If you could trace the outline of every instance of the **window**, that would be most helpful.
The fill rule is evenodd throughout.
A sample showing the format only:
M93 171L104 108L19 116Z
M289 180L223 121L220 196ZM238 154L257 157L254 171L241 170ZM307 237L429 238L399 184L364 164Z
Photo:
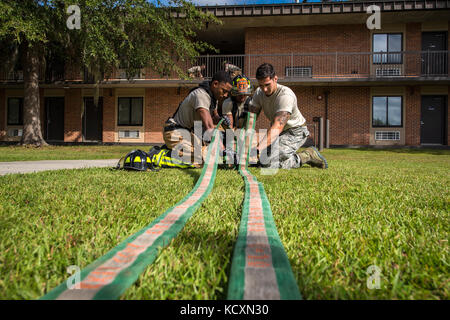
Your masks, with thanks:
M130 98L118 98L118 126L142 126L143 122L143 98Z
M23 125L23 98L8 98L7 103L7 124L10 125Z
M400 53L402 50L402 34L373 34L373 52L389 52L385 54L373 54L373 63L378 64L402 64L402 54ZM390 53L392 52L399 52L397 53Z
M402 127L402 96L377 96L373 98L372 111L372 127Z

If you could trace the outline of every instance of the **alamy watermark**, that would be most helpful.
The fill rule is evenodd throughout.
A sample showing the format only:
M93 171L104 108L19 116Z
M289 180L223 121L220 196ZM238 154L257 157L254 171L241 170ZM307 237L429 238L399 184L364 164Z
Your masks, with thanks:
M376 5L370 5L372 6L368 6L366 10L367 14L371 14L366 21L366 25L369 30L380 29L381 29L381 18L380 7Z
M259 163L262 167L261 174L266 175L272 175L277 173L279 162L279 138L272 142L268 148L263 139L267 134L267 129L260 129L257 135L254 129L246 130L244 139L238 139L242 130L237 130L227 129L223 134L221 133L216 136L221 140L219 145L228 150L235 150L235 141L238 140L238 144L236 149L239 153L233 158L225 157L225 164L233 165L240 165L245 164L245 158L240 150L248 152L249 164L255 164ZM194 121L194 128L193 133L186 129L181 129L177 130L178 138L180 142L172 149L172 156L178 160L187 163L191 163L202 164L206 156L204 147L202 142L209 143L212 139L213 130L208 130L203 132L202 125L202 121ZM246 147L245 140L253 135L253 143L249 150L242 150ZM260 145L259 159L256 150L256 145Z
M70 15L66 21L66 25L69 30L75 30L73 29L80 30L81 28L81 11L78 5L70 5L67 9L66 13Z
M380 289L381 287L381 270L378 266L374 265L372 265L367 268L366 273L368 276L366 283L368 289L372 290L373 289Z
M71 274L71 276L67 279L66 284L68 289L70 290L77 289L81 289L80 281L81 277L81 271L79 267L75 265L70 265L72 266L67 267L67 273Z

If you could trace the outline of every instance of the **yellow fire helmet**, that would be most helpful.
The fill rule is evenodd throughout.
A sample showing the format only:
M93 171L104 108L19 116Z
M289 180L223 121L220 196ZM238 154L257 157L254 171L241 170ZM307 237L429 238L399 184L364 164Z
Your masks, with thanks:
M238 75L233 79L232 84L232 88L231 93L233 96L242 95L252 95L253 91L253 87L249 78L248 78L244 75Z
M125 156L123 167L124 169L131 170L146 171L148 167L147 165L150 160L148 157L147 153L141 150L133 150Z

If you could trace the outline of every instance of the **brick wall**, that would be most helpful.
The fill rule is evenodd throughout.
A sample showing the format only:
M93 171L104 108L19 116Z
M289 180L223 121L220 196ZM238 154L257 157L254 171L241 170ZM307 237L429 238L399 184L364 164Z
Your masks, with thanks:
M313 117L325 117L325 106L324 91L329 89L328 115L330 122L330 145L368 145L370 132L370 87L317 87L295 86L288 86L294 91L298 99L298 107L306 119L312 138L314 138L314 132ZM145 133L144 138L146 143L162 143L162 130L165 120L173 114L179 103L187 94L190 88L146 88L145 93ZM420 123L421 95L419 86L407 87L404 106L405 118L405 145L420 145ZM82 142L82 136L81 110L82 102L81 89L71 89L66 91L65 104L65 123L64 134L66 142ZM115 94L113 88L111 97L108 88L104 97L103 126L103 142L114 142L115 126ZM6 111L4 90L0 88L0 137L5 135L4 127ZM268 128L270 124L263 112L258 119L256 129ZM41 107L44 111L43 91L41 92ZM41 120L44 125L45 112L41 111ZM450 121L450 113L447 112L447 128ZM450 139L450 133L447 129L447 143ZM323 99L318 100L319 94Z
M342 87L332 88L298 87L293 89L297 96L299 107L308 124L313 124L313 117L323 117L325 122L325 102L324 91L329 90L328 101L328 117L330 124L329 132L330 136L330 145L369 145L370 115L370 89L367 87ZM314 127L310 125L310 131L314 131ZM317 99L318 95L322 96L322 100Z
M405 95L404 109L405 115L405 145L420 145L420 135L421 127L420 129L421 107L421 95L419 86L411 86L407 88Z
M370 87L338 87L330 88L320 87L288 86L297 94L299 108L308 123L312 138L314 138L314 132L313 117L325 117L325 104L324 91L329 89L328 110L328 115L330 122L330 145L368 145L370 134ZM173 114L179 103L188 93L189 88L146 88L145 93L145 133L144 138L146 143L162 143L162 131L165 120ZM408 87L406 91L404 108L405 116L405 145L420 145L420 120L421 96L419 87ZM81 141L81 90L71 89L66 92L65 137L65 141ZM115 118L115 93L111 97L108 93L104 97L103 142L114 142ZM256 129L268 128L270 124L263 112L258 119ZM450 116L448 112L448 122L450 122ZM319 94L323 99L318 100ZM450 140L450 133L447 139Z
M116 121L115 116L115 89L104 89L103 102L103 142L115 142L115 125Z
M274 65L278 75L285 75L285 66L313 66L312 75L329 75L334 73L353 72L352 76L365 75L369 73L368 64L365 63L369 56L354 55L350 56L339 56L336 64L335 52L370 52L370 31L362 24L357 25L303 26L299 27L261 28L247 28L245 36L245 54L311 53L331 53L328 55L306 56L255 57L245 64L245 73L253 77L258 66L264 62L268 62Z
M308 124L312 139L314 139L314 128L313 117L325 117L325 104L324 91L329 90L328 107L328 115L330 122L330 145L370 145L370 112L371 108L370 95L370 87L336 87L332 88L318 87L289 86L295 93L298 99L298 106ZM182 89L179 96L177 89L165 88L147 88L146 93L146 125L145 142L162 142L161 133L164 121L172 115L179 103L187 93L188 89ZM420 107L421 101L420 88L416 86L414 90L407 89L404 107L405 117L405 144L410 145L420 145ZM262 128L267 129L270 124L268 120L262 112L258 119L256 129ZM319 94L323 99L318 100Z
M163 143L162 134L163 126L168 117L172 116L179 104L187 95L190 89L188 88L145 88L145 112L144 127L145 131L144 140L145 143ZM72 134L66 134L66 141L77 141L81 141L81 93L75 98L75 90L70 89L70 95L66 95L66 130ZM108 88L103 98L103 142L115 142L115 126L116 122L115 113L115 101L116 97L113 89L111 97ZM262 115L257 122L257 128L267 128L270 122ZM79 140L77 134L80 136Z
M176 110L179 104L187 95L190 89L188 88L146 88L145 95L145 142L163 142L162 133L164 123Z
M304 53L329 52L366 52L370 51L370 36L369 31L364 24L359 25L340 25L318 26L284 27L276 28L272 27L262 28L247 28L245 38L246 43L245 48L245 54L260 54L301 52Z
M421 51L422 48L421 43L421 23L406 23L406 30L404 35L406 42L406 46L403 51ZM421 72L421 65L418 61L419 57L414 54L405 54L405 75L419 75Z
M64 142L82 142L82 131L81 112L82 100L81 89L70 89L66 90L65 101L65 107L64 130Z
M371 107L370 98L370 89L367 87L351 87L347 88L332 88L329 96L330 144L369 145L370 132L370 111Z
M6 127L5 129L6 121L6 116L5 93L5 89L0 89L0 140L2 140L6 135Z
M328 105L328 117L330 121L330 145L368 145L370 132L370 88L366 87L344 87L332 88L316 87L288 86L293 90L297 97L299 110L305 118L312 138L314 141L314 130L318 135L318 123L316 123L316 129L314 129L313 117L323 117L325 121L325 102L324 91L329 90ZM258 120L258 128L269 128L269 122L262 112ZM318 100L318 96L322 96L322 100Z

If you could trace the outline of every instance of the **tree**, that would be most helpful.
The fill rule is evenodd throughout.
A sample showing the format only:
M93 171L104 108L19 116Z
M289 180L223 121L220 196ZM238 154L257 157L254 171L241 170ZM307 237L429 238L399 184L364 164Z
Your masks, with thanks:
M46 144L41 133L39 95L39 76L49 52L57 47L64 55L67 63L85 68L92 74L97 85L116 68L125 68L128 76L134 74L143 67L149 65L160 74L173 71L182 76L184 72L175 62L191 60L205 50L213 48L204 42L195 40L196 31L200 30L208 23L219 23L216 18L199 10L187 0L168 0L164 5L159 1L150 2L145 0L81 0L77 3L73 0L50 0L46 1L30 0L19 1L11 0L1 0L0 5L0 43L12 48L20 48L24 77L24 128L21 144L39 146ZM81 18L80 29L69 29L66 23L71 14L67 12L68 7L75 4L80 8ZM174 19L174 12L182 13L183 19Z

